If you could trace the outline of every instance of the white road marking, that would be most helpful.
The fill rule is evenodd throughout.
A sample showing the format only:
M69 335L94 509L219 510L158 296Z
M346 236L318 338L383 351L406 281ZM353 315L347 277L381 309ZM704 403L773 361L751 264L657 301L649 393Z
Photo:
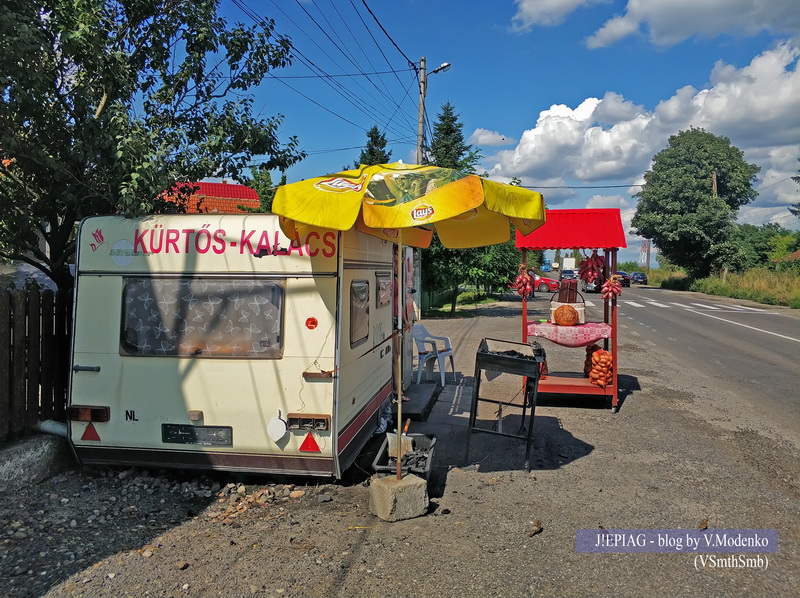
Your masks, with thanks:
M761 308L748 307L750 306L748 306L736 305L735 307L742 310L747 310L757 312L762 312L765 310Z
M633 301L627 301L626 300L625 305L630 305L636 307L643 307L645 306L641 304Z
M653 306L665 308L670 308L670 306L665 304L659 303L654 301L650 301L648 304L648 305Z
M695 310L690 310L694 313L708 317L756 331L775 336L791 341L800 343L800 339L791 337L759 328L723 318L699 311Z
M689 305L692 305L697 306L702 308L716 310L721 308L712 305L697 303L692 303Z

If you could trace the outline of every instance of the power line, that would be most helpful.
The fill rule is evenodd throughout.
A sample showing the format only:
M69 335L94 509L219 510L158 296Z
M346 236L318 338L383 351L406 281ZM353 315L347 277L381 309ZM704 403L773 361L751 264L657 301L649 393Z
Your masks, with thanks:
M569 185L557 186L524 185L520 187L537 190L538 189L595 189L618 188L626 188L634 186L644 186L644 184L640 184L630 183L631 184L615 185L606 185L584 186Z
M409 64L415 67L416 63L410 60L403 52L385 29L366 3L366 0L362 0L362 3L374 20L381 30L397 50Z
M275 76L276 79L310 79L314 78L318 79L327 78L348 78L366 76L403 73L408 72L412 72L414 69L409 68L405 69L369 72L353 73L330 74L322 75L301 75L279 76Z
M293 43L292 50L302 63L313 72L318 74L314 78L319 78L335 92L365 115L379 123L387 117L380 115L380 110L368 104L366 100L375 96L364 89L364 94L358 94L335 81L332 76L304 55ZM285 85L312 103L342 120L366 132L367 127L362 126L324 106L296 88L281 81ZM257 23L262 21L261 17L256 13L242 0L231 0L234 4ZM275 6L299 31L303 32L320 51L325 52L314 39L307 35L302 27L273 0ZM402 135L402 132L391 126L391 120L389 120L384 127L396 135ZM340 52L346 55L328 35L328 38ZM308 12L304 10L307 16L319 27L319 25ZM280 81L282 77L269 73L271 77ZM393 115L397 113L397 107L395 107Z
M367 130L363 127L326 107L310 97L283 81L279 79L270 73L267 74L303 97L332 115L360 129Z
M328 85L342 97L363 113L378 122L387 117L380 115L380 110L367 101L378 98L359 84L364 93L358 94L334 81L325 81ZM332 56L323 49L314 37L310 36L290 15L273 0L271 0L273 5L304 35L339 68L341 67ZM301 5L300 7L305 14L342 55L358 68L357 64L348 53L343 50L320 25L314 17ZM320 77L324 80L328 78L329 74L305 55L293 43L293 50L307 67L313 71L324 74ZM387 99L394 106L398 105L392 99L381 91L372 81L368 79L369 83L378 91L378 95ZM388 120L385 128L390 129L395 134L401 133L392 127ZM243 0L234 0L235 4ZM327 20L323 14L323 19Z
M345 43L341 39L333 26L321 10L317 7L321 17L329 27L323 27L310 13L300 1L296 0L297 4L310 20L331 43L354 67L359 68L359 66L350 52L345 50L342 46ZM383 92L370 78L368 82L374 87L376 91L391 101L391 97ZM328 32L329 29L335 35L339 42L335 41ZM317 47L320 46L314 42ZM365 93L368 90L364 89Z

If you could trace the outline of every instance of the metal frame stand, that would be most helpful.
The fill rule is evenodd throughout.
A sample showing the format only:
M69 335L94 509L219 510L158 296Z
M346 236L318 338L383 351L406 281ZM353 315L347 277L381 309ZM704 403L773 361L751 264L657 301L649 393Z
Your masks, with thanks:
M541 367L544 360L542 356L536 354L530 345L494 339L483 339L476 357L475 374L464 460L468 462L472 432L478 432L526 440L524 463L526 471L530 471L529 457L533 434L533 427ZM523 376L526 378L525 393L522 404L480 398L481 369ZM476 427L477 413L479 403L489 403L497 405L500 416L497 430ZM523 410L519 431L515 434L502 431L502 411L507 407ZM526 427L526 414L528 418Z

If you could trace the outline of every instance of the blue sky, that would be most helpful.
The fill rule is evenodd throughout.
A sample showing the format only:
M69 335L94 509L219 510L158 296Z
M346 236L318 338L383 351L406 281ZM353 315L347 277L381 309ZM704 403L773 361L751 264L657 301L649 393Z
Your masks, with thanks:
M232 21L251 22L241 6L275 20L277 32L289 36L300 55L292 67L277 71L254 92L255 106L266 115L283 114L280 137L296 136L309 157L287 172L289 182L338 171L356 161L368 129L376 124L386 134L393 159L414 163L419 86L410 64L425 56L429 72L445 61L453 67L429 77L426 108L428 136L444 101L451 102L460 116L465 136L483 155L478 171L503 182L518 176L524 185L542 190L550 208L620 207L627 231L635 209L635 194L653 155L665 147L669 136L694 125L727 137L745 153L745 160L761 165L758 200L741 210L739 221L759 225L772 221L791 229L800 229L800 222L785 207L800 200L799 188L789 177L798 173L800 152L800 13L796 0L463 0L459 2L393 0L269 0L251 4L223 0L223 11ZM628 248L619 259L637 260L641 239L629 234Z

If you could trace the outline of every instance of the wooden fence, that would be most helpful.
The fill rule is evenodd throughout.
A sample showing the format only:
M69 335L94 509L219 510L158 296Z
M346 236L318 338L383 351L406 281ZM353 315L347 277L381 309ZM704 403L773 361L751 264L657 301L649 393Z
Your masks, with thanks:
M0 290L0 443L28 435L39 421L51 419L64 422L65 418L69 361L69 342L71 314L71 293L33 288L21 290Z

